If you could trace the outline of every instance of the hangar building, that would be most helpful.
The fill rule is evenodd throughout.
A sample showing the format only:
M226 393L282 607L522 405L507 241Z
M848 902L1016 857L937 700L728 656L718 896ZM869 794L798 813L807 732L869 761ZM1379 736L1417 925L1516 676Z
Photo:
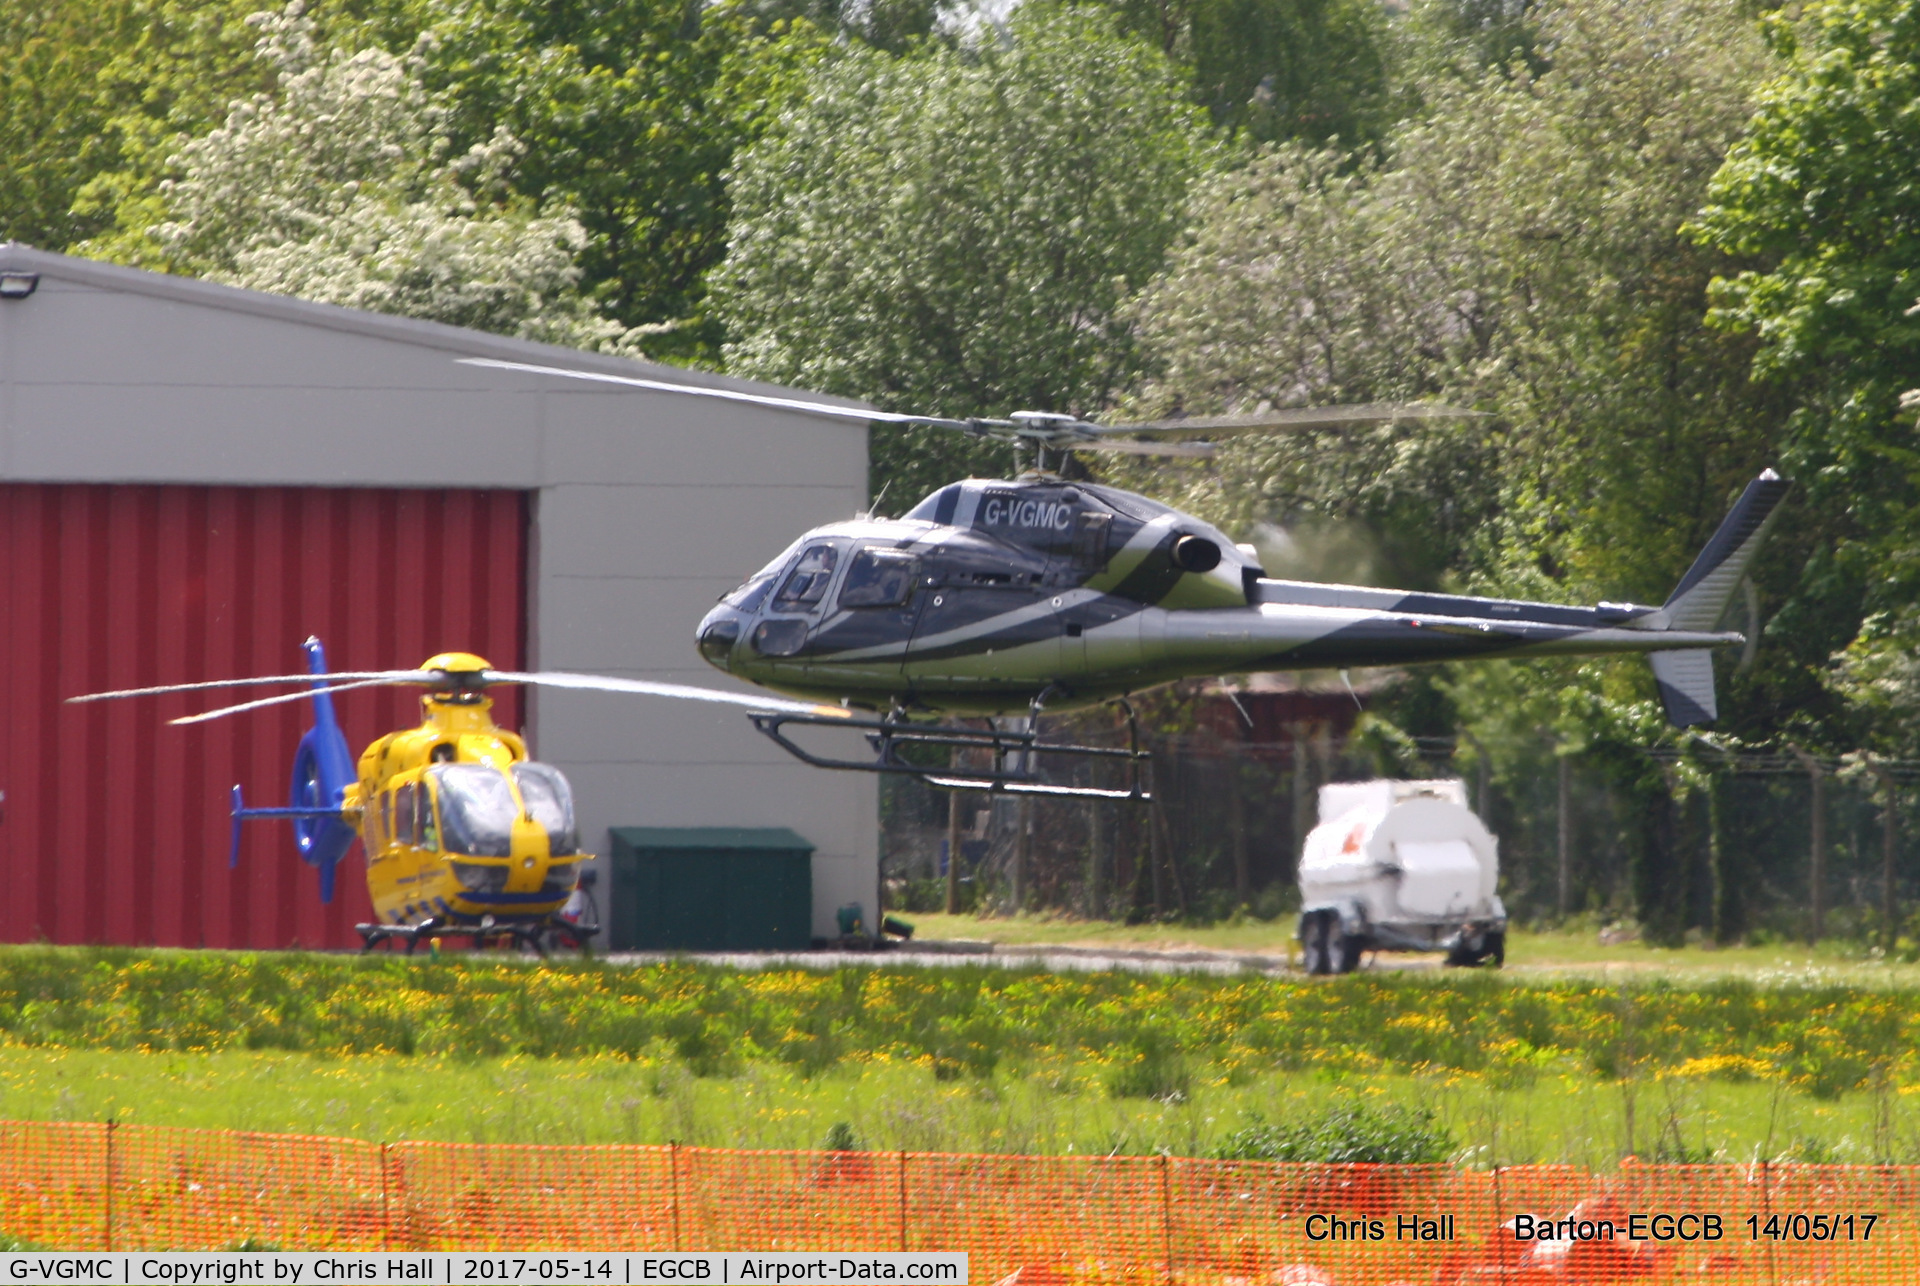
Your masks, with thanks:
M300 641L319 635L335 669L410 668L438 651L476 651L500 668L568 670L740 687L698 659L692 629L709 605L812 526L853 515L866 501L865 428L780 410L455 364L466 355L643 375L717 387L783 390L4 245L0 247L0 734L0 940L251 947L358 945L351 925L370 918L358 848L342 865L339 897L323 907L314 873L296 858L284 822L251 823L235 870L228 870L228 790L239 782L250 804L282 803L305 702L181 729L164 720L217 702L184 696L68 707L61 699L88 691L303 669ZM496 690L496 715L573 780L584 841L605 856L611 827L786 827L812 845L813 933L830 937L841 904L877 908L877 803L871 778L804 767L764 740L738 710L654 698ZM419 718L414 692L384 689L338 698L352 748Z

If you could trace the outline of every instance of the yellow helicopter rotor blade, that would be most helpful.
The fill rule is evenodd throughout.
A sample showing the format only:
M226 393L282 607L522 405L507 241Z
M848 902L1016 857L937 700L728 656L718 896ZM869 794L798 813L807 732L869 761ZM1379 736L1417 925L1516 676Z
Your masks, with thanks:
M364 672L333 672L317 675L311 673L279 676L263 676L167 685L87 694L66 698L67 703L74 704L130 697L146 696L232 687L292 683L311 685L320 680L330 684L338 680L379 680L391 682L430 681L433 676L424 671L368 671Z
M178 726L191 725L230 715L281 704L310 699L315 693L315 688L304 691L285 693L244 703L172 719L168 723ZM436 677L425 672L395 672L405 676L398 678L381 677L346 683L327 683L324 691L336 693L381 686L401 686L411 684L433 684Z
M838 706L816 704L760 695L732 693L687 685L564 672L502 672L489 670L482 673L485 682L517 683L568 689L654 696L726 704L760 712L807 714L846 718L850 712Z

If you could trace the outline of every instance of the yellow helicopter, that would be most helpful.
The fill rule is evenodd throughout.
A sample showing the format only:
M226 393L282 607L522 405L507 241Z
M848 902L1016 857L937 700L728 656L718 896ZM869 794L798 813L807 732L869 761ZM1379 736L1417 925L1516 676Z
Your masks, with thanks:
M305 641L308 673L168 685L71 697L73 703L240 686L300 684L311 690L284 693L171 720L183 726L296 700L312 700L315 721L296 747L288 807L249 808L238 785L233 787L230 867L237 865L241 824L249 819L291 820L298 856L318 869L322 902L333 900L336 867L358 837L366 853L368 890L378 920L356 926L365 950L399 941L410 954L421 940L460 934L480 945L498 939L543 953L549 936L583 945L599 926L569 910L590 854L582 853L569 784L559 769L530 759L524 738L495 724L485 689L498 684L523 684L716 702L762 711L845 717L844 709L658 682L559 672L496 672L479 656L454 651L431 657L418 670L329 672L320 640ZM333 710L333 692L388 685L424 685L422 724L377 738L353 761Z

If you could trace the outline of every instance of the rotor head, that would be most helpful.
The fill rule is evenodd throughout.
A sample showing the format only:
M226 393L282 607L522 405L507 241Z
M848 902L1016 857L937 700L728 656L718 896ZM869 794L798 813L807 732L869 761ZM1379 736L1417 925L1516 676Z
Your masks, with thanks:
M478 655L462 652L450 652L436 655L423 662L420 669L433 677L431 691L425 696L428 701L475 704L485 700L485 689L495 680L488 662Z

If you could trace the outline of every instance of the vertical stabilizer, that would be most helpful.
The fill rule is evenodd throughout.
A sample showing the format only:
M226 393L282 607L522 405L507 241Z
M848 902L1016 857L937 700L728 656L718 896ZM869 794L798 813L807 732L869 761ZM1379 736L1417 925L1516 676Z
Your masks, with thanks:
M1663 704L1671 724L1684 728L1710 722L1717 718L1717 701L1711 652L1702 649L1651 653L1649 657Z
M1701 633L1716 629L1769 529L1790 484L1769 467L1748 485L1738 501L1660 610L1644 622L1650 628ZM1712 654L1704 649L1651 653L1650 659L1665 710L1674 726L1688 727L1712 721L1718 716Z
M1651 623L1665 629L1705 632L1715 629L1771 525L1780 501L1792 485L1768 468L1749 485Z

